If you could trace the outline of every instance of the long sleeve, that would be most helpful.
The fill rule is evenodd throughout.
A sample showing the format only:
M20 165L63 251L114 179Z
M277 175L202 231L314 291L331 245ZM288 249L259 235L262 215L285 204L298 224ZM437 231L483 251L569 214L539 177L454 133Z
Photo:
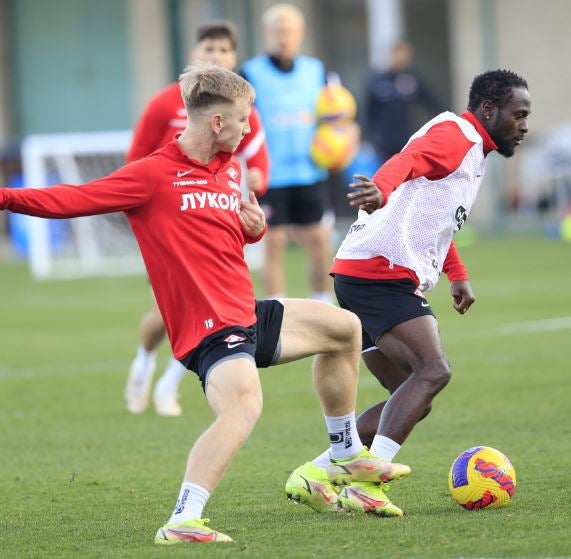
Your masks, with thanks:
M263 186L261 190L256 193L260 196L267 192L269 176L269 155L267 147L265 132L258 111L253 106L249 121L251 131L248 135L244 137L238 148L238 152L244 156L248 168L257 168L263 173Z
M467 139L456 123L448 121L437 124L430 128L427 133L409 142L401 152L395 155L379 168L373 177L373 181L382 193L385 202L393 191L406 181L421 177L425 177L430 180L437 180L447 176L457 169L468 151L474 144Z
M78 186L63 184L44 188L0 189L0 208L37 217L52 218L68 218L131 210L143 205L149 198L154 187L148 179L146 161L140 161L126 166L103 178Z
M447 275L449 282L455 281L468 280L468 273L466 268L454 243L452 242L443 265L443 272Z
M132 162L147 156L164 145L164 138L169 125L168 119L165 115L169 114L162 97L157 97L149 103L138 121L134 130L132 142L126 157L127 162Z

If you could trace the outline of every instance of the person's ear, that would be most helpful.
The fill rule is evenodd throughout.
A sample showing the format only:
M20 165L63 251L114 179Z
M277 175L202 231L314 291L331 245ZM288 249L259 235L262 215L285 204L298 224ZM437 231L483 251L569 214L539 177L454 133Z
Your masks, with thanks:
M496 106L492 101L488 100L484 100L482 104L482 115L484 119L488 121L489 120L494 118L497 112L497 108Z
M222 114L218 113L216 113L212 116L211 121L211 126L214 133L214 134L218 136L223 128L224 124L223 122L223 118Z

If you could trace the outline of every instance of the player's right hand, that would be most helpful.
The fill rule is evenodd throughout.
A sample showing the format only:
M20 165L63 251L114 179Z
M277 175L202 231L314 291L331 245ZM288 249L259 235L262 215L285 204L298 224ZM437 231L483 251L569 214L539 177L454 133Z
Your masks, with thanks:
M353 176L358 182L351 183L347 186L354 190L347 195L350 205L366 212L369 214L382 207L384 200L382 194L376 185L366 176L357 174Z
M458 313L465 314L467 311L475 301L474 293L468 280L458 280L450 282L450 287L453 300L453 306Z

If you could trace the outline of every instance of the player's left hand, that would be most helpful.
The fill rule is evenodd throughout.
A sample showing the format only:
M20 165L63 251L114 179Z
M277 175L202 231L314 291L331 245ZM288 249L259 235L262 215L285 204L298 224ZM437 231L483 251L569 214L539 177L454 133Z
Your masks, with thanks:
M239 215L239 219L243 230L246 235L252 237L256 237L264 230L266 223L265 215L258 203L256 196L254 192L249 192L249 201L241 200L241 210Z
M383 196L377 186L364 175L355 174L354 177L359 182L351 183L347 186L354 190L347 195L350 205L354 207L357 206L360 210L364 210L369 214L382 207L383 203Z
M475 301L475 297L469 281L467 280L450 281L450 287L453 300L453 306L458 313L465 314L470 307Z
M258 192L263 189L264 183L264 179L262 171L256 167L252 167L247 170L246 178L246 182L249 190L253 192Z

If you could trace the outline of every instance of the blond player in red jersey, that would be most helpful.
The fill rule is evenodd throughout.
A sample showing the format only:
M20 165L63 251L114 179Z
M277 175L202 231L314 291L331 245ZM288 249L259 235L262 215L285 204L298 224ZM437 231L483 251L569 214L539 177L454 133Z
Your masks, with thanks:
M355 409L360 343L360 324L355 314L320 301L301 299L255 301L253 286L243 254L244 243L256 242L267 230L264 214L252 192L249 201L242 200L239 190L240 164L232 154L250 129L248 121L255 90L239 75L218 66L202 65L189 68L181 77L181 88L188 116L187 127L179 138L146 158L133 162L105 177L80 186L62 185L40 189L0 189L0 208L41 217L66 218L121 211L126 214L140 248L175 357L199 376L215 420L192 446L178 499L169 521L156 532L155 543L167 545L186 542L228 542L232 538L207 526L202 514L208 498L255 425L262 411L262 393L258 369L314 355L313 378L329 434L331 459L324 479L336 483L390 481L409 474L409 467L376 458L362 444L356 429Z
M147 156L170 141L186 128L186 112L178 83L174 83L156 95L147 106L136 126L132 143L126 161L131 162ZM133 414L143 413L148 408L152 379L156 366L157 348L165 336L165 327L155 301L152 307L142 318L140 325L140 342L136 356L131 365L125 392L126 408ZM196 44L189 54L191 60L214 63L232 71L236 65L237 33L232 23L224 21L209 21L199 26L196 32ZM257 111L253 108L249 121L251 131L243 139L236 150L247 163L246 182L248 189L260 196L267 190L269 165L264 129ZM153 394L154 409L161 416L178 416L183 412L178 400L178 387L186 371L176 358L171 358L163 374L156 384Z

